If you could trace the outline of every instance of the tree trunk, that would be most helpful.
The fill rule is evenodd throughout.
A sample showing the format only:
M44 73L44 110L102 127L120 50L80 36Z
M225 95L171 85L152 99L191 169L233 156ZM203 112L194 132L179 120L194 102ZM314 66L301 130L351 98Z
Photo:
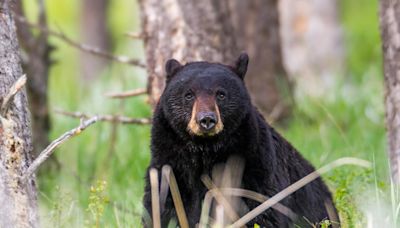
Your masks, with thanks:
M246 84L250 91L254 103L270 120L282 117L289 112L288 92L290 91L290 84L283 66L282 61L279 18L277 0L233 0L227 1L230 5L233 23L235 30L235 35L240 50L246 50L250 57L249 70L246 79Z
M200 60L204 60L225 63L233 63L239 53L237 49L232 26L227 5L224 1L214 0L195 1L193 0L167 0L163 1L155 0L140 0L141 14L145 48L148 77L149 81L148 86L150 102L153 107L157 102L165 86L165 78L164 65L167 60L171 58L175 58L180 61L187 62Z
M15 95L11 101L9 109L0 118L0 204L0 227L38 227L38 222L37 201L35 181L34 177L28 179L28 181L22 181L21 177L28 167L31 162L31 154L32 150L29 112L28 114L26 93L23 89ZM22 74L22 69L20 64L19 49L14 23L9 6L9 1L5 0L0 0L0 99L2 104L11 87L14 83Z
M400 63L400 33L399 29L400 21L400 1L384 0L380 0L380 21L382 44L384 60L384 71L385 87L386 123L388 142L388 146L391 172L391 176L393 181L398 184L400 183Z
M291 79L296 86L296 93L314 96L320 96L334 85L335 79L342 71L344 60L343 35L338 16L337 8L338 0L280 0L279 5L284 63L285 67L288 72Z
M81 8L82 25L81 30L83 43L89 44L94 47L101 49L99 50L110 51L110 35L109 31L107 27L107 13L109 2L109 0L82 0L82 10ZM81 52L81 71L84 81L88 82L90 83L93 79L98 78L108 63L108 60L85 52Z

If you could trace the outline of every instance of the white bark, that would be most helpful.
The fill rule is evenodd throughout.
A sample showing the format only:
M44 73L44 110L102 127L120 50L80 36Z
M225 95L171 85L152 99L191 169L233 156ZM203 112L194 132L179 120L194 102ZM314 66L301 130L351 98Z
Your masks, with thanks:
M338 0L280 0L279 5L284 63L286 69L293 82L294 80L296 87L296 92L313 96L320 96L334 85L335 77L341 73L344 61L343 35L338 16L337 8Z
M400 13L399 15L400 7L400 2L391 0L380 0L380 20L382 44L384 60L384 71L385 87L386 123L388 142L388 151L390 163L391 175L393 181L398 184L400 183L400 63Z

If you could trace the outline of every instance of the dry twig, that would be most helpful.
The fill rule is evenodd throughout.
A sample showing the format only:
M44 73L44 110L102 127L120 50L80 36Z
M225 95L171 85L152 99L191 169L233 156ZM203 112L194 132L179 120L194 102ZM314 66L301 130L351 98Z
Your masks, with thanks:
M180 227L185 228L189 228L189 225L184 207L181 197L176 179L173 173L172 168L168 165L164 165L162 169L165 173L170 187L172 197L175 207L176 212L180 226Z
M123 124L129 124L146 125L151 124L151 119L149 118L132 118L124 116L118 115L95 115L98 119L98 121L109 122L117 122ZM83 118L87 119L93 117L90 115L79 112L70 112L56 109L55 112L62 115L75 118Z
M138 88L140 89L136 89L123 92L113 93L106 93L105 96L111 98L124 98L137 96L147 94L147 89L143 88Z
M30 176L34 174L41 164L47 160L54 152L55 149L63 143L72 137L79 134L88 127L98 121L98 117L93 117L85 121L81 121L80 125L77 127L65 133L61 136L49 144L39 155L32 163L27 170L24 175L23 178L24 181L28 180Z
M151 196L152 212L153 224L153 228L161 228L160 213L160 206L159 187L158 172L155 168L151 168L149 173L150 177L151 189Z
M125 35L133 39L143 39L145 38L145 34L141 32L129 32L125 33Z
M42 31L43 32L58 38L62 40L68 44L82 51L98 56L118 62L126 64L134 65L135 66L144 68L147 66L141 61L136 59L132 59L126 56L120 56L114 55L110 53L100 49L99 48L90 46L86 44L82 44L75 41L70 38L63 33L52 30L49 29L40 25L29 22L26 18L21 16L22 15L14 15L16 20L21 23L23 23L31 27L36 28Z
M165 205L166 201L169 191L169 187L168 178L170 170L167 166L163 166L162 168L161 175L160 194L160 213L163 213L165 209Z
M15 83L13 84L8 93L4 98L1 104L0 111L0 115L4 117L10 105L13 100L14 96L21 90L26 83L27 79L26 75L22 75L21 77L17 79Z

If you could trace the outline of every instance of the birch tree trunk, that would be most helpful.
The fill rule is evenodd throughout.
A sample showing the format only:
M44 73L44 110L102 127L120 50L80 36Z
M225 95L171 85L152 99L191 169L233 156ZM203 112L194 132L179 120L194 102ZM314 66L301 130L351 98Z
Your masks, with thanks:
M240 50L246 50L250 57L249 69L246 78L246 84L250 91L253 101L260 110L271 120L278 119L288 113L289 109L289 92L291 87L282 62L280 31L278 8L276 0L227 0L230 6L233 24L235 29L235 35Z
M334 85L335 79L343 70L344 58L343 35L338 16L337 8L338 0L280 0L279 5L284 63L285 67L296 87L296 93L314 96L320 96Z
M236 44L227 6L224 1L214 0L195 1L193 0L139 0L142 23L142 31L144 36L144 40L148 77L149 81L148 86L150 100L150 104L154 106L157 102L165 86L164 69L165 62L171 58L175 58L180 61L185 62L204 60L225 63L233 63L239 54Z
M400 29L400 2L391 0L380 0L380 21L382 45L384 60L383 64L384 68L385 94L386 116L386 123L388 142L388 153L390 161L391 176L393 181L398 184L400 183Z
M11 101L8 109L2 108L0 119L0 206L0 227L38 227L38 220L35 178L30 178L26 181L22 181L21 177L28 167L31 161L32 146L31 141L30 121L27 106L26 92L24 90L17 93ZM4 104L5 98L13 84L22 74L22 70L20 62L18 42L13 18L12 18L9 6L9 1L5 0L0 0L0 99L2 104Z
M111 40L109 31L107 27L107 13L108 7L110 0L81 0L82 7L81 12L82 23L81 30L83 43L87 44L105 51L109 51L111 46L110 41ZM109 62L109 60L85 52L81 52L81 71L84 81L90 83L92 79L98 78Z

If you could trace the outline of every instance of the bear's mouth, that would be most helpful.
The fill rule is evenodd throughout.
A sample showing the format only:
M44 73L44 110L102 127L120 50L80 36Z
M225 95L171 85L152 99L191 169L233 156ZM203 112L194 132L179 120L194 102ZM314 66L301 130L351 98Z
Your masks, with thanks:
M204 138L209 138L217 136L220 133L218 132L213 131L209 132L205 131L200 131L194 132L191 130L189 130L189 133L190 135Z
M223 129L223 125L222 123L218 125L218 122L215 126L208 129L204 127L199 124L195 123L191 123L189 122L187 129L190 135L194 136L207 137L212 137L218 135Z

